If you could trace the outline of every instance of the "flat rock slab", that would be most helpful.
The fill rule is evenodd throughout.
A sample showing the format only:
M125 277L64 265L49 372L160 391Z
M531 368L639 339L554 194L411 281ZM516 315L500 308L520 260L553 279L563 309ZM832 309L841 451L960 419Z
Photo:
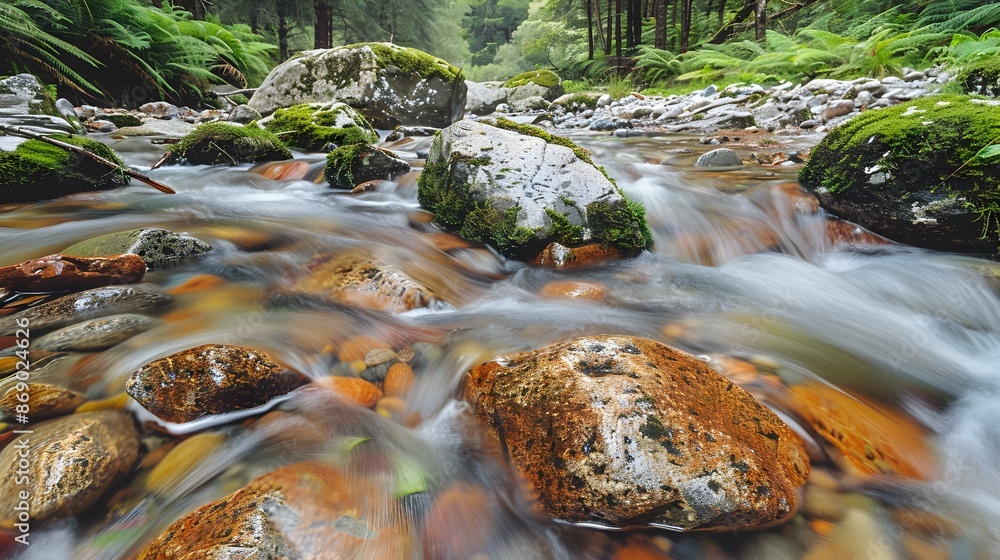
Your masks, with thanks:
M145 228L108 234L89 239L66 248L64 254L85 257L106 256L127 253L138 255L150 269L169 267L180 263L187 258L210 251L212 246L200 239L159 228Z
M463 397L474 406L477 416L503 440L515 465L533 487L546 511L557 519L610 526L663 525L682 529L745 528L785 518L796 509L796 489L804 483L809 469L808 457L797 436L774 413L695 357L650 340L634 337L601 335L582 338L482 364L469 372Z
M146 265L142 258L132 253L106 257L90 258L55 254L24 262L16 265L0 268L0 289L31 292L46 291L81 290L112 284L128 284L141 281L146 271Z
M30 436L14 440L0 452L0 524L6 525L13 522L19 500L18 491L29 492L28 506L32 523L75 515L87 509L112 485L128 472L139 455L139 437L132 417L126 413L109 410L75 414L39 424ZM28 464L27 485L16 483L22 441L26 442L30 460Z
M89 290L65 296L0 319L0 334L13 334L18 327L18 320L27 319L30 329L38 331L60 327L94 318L132 312L152 312L164 308L172 301L172 297L164 292L157 286L149 284L137 284L125 286L108 286Z
M179 352L149 363L132 373L126 384L126 392L147 410L163 421L174 423L186 423L211 415L233 412L258 407L305 384L308 380L300 374L280 367L263 352L247 348L214 344L207 344Z

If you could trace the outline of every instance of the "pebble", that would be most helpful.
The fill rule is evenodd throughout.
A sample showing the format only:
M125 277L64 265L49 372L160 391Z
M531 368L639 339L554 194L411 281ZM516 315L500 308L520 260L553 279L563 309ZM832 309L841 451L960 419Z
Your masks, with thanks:
M383 386L384 392L387 397L396 397L401 398L405 396L415 382L415 376L412 367L406 363L401 362L392 365L389 369L385 377Z
M19 320L25 319L30 323L32 332L58 327L94 318L132 312L152 312L166 307L173 299L158 287L150 284L136 284L125 286L107 286L65 296L0 319L0 334L14 334Z
M316 385L330 390L347 400L366 408L372 408L383 396L383 392L375 385L370 382L360 378L336 376L329 376L315 381Z
M158 325L161 321L144 315L134 314L120 314L92 320L60 329L42 336L32 343L32 348L40 350L55 351L92 352L107 349Z

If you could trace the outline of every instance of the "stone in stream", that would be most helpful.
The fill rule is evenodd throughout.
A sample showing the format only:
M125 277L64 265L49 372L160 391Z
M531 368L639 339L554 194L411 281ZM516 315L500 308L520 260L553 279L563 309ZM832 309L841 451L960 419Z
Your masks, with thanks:
M13 315L0 318L0 334L13 334L17 328L18 321L26 318L32 331L42 331L84 321L93 318L131 312L152 312L164 308L172 301L172 297L164 292L157 286L149 284L137 284L125 286L110 286L93 289L61 297L52 301L26 309Z
M392 129L398 125L445 127L462 118L465 104L466 85L459 69L440 59L418 50L386 43L361 43L334 48L306 51L274 68L249 101L249 106L268 116L279 108L308 103L344 102L356 108L378 129Z
M410 165L390 151L366 144L360 143L341 147L331 151L328 155L325 170L325 176L331 187L343 189L353 189L358 185L376 180L390 180L410 171Z
M418 201L435 214L435 220L442 225L458 228L461 236L490 244L508 257L532 259L548 244L554 241L569 246L593 242L605 243L625 254L634 254L651 245L651 235L646 224L644 207L629 200L591 160L589 154L565 138L550 135L540 128L517 124L505 119L493 121L461 121L441 131L434 139L425 169L418 181Z
M164 268L178 264L190 257L210 251L212 246L200 239L159 228L143 228L134 230L111 233L82 241L63 250L63 254L85 257L95 257L128 253L138 255L150 269Z
M277 136L268 131L256 126L242 126L234 123L214 122L201 125L172 145L165 159L165 164L178 164L184 162L197 165L230 165L292 159L292 155Z
M596 335L484 363L468 372L464 395L482 422L501 438L518 470L527 478L548 514L565 521L617 526L660 524L685 529L744 528L783 519L796 509L796 489L804 483L809 469L808 457L798 437L772 412L695 357L650 340L633 337Z
M475 115L486 115L490 114L502 103L506 102L508 91L500 82L489 82L481 83L466 81L467 88L468 88L464 112Z
M172 423L187 423L209 415L228 413L258 407L305 384L308 380L300 374L277 365L264 353L254 349L216 344L205 344L150 362L131 374L126 384L126 392L147 410L161 420Z
M28 493L28 507L32 523L67 517L83 512L95 502L109 487L118 482L131 468L139 454L139 438L132 416L122 412L109 410L74 414L45 422L34 427L32 435L11 441L0 453L0 525L8 526L15 521L21 490ZM26 449L30 452L25 483L17 483L19 464L23 459L18 453ZM28 447L20 446L23 441Z
M47 383L37 382L29 382L26 391L30 408L30 418L35 421L63 415L71 412L87 400L84 396L72 390ZM16 377L11 376L0 383L0 414L9 420L16 419L17 405L24 404L16 398L23 392L18 390Z
M69 114L64 112L65 105L61 106L52 96L49 91L34 75L25 73L0 79L0 124L24 127L39 130L59 132L73 134L81 132L78 119L71 105Z
M336 147L362 143L376 143L379 139L379 135L368 121L349 105L338 102L325 104L304 104L281 108L258 123L267 130L275 134L288 146L314 151L328 151L330 145Z
M100 318L69 326L44 335L31 342L32 350L87 352L97 351L109 348L159 324L159 320L139 314L121 314Z
M533 104L532 100L539 99L545 102L545 106L562 95L564 91L559 76L550 70L542 69L519 74L506 81L502 86L507 89L506 102L516 109L529 108Z
M90 258L56 254L28 261L15 265L0 268L0 289L11 291L34 292L53 292L67 290L80 290L113 284L127 284L141 281L146 271L146 265L142 258L133 254L124 254L107 257Z
M317 462L305 462L290 465L268 473L232 494L182 517L150 542L138 556L139 560L193 560L242 558L319 560L333 558L413 558L414 539L405 521L406 515L385 515L398 510L399 505L383 486L357 477L349 479L333 467Z
M967 253L996 254L1000 245L1000 223L998 219L996 195L1000 177L1000 156L993 147L1000 135L1000 101L976 99L957 95L935 95L877 111L867 111L832 130L813 151L799 174L800 181L814 193L828 212L895 241L930 249Z
M738 155L734 150L727 148L719 148L701 155L696 161L695 166L700 167L728 167L741 166L742 162Z

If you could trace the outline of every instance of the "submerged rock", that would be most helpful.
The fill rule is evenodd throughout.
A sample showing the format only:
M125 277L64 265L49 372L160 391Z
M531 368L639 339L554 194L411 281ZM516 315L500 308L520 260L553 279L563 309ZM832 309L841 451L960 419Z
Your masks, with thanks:
M106 349L154 327L160 322L156 319L138 314L120 314L88 321L49 333L32 342L31 346L34 350L89 352Z
M29 323L31 329L40 331L59 327L93 318L132 312L152 312L166 307L172 300L171 296L162 291L159 287L149 284L138 284L126 286L111 286L93 289L61 297L52 301L26 309L13 315L0 318L0 334L14 334L19 320L26 319Z
M274 68L250 100L249 105L267 116L280 108L307 103L344 102L356 108L375 126L381 129L391 129L398 125L416 125L444 127L462 118L465 104L466 87L459 69L440 59L418 50L386 43L360 43L331 49L306 51Z
M626 254L634 254L651 245L651 235L646 224L644 207L626 198L600 169L592 163L588 153L565 138L550 135L537 127L516 124L506 119L492 121L461 121L441 131L434 139L425 169L418 182L418 199L423 206L435 212L435 220L440 224L457 228L463 237L491 244L508 257L531 258L553 241L569 246L601 241Z
M131 178L123 171L109 168L84 155L35 139L22 141L16 140L11 151L0 150L0 203L32 201L56 198L74 193L114 188L128 185ZM77 136L51 135L52 138L87 150L122 167L125 165L112 150L102 143Z
M408 163L389 151L366 144L355 144L338 148L328 153L325 176L332 188L353 189L357 185L375 180L390 180L409 171L411 167Z
M1000 244L1000 223L998 219L997 190L1000 183L1000 154L983 151L1000 137L1000 111L995 102L954 95L938 95L875 111L869 111L833 129L814 150L799 175L800 180L817 195L823 207L833 214L897 241L920 247L968 253L996 253Z
M400 507L382 487L354 478L349 480L339 471L323 463L307 462L293 464L268 473L236 492L187 515L163 531L138 556L139 560L191 560L243 558L317 560L331 558L413 558L413 539L402 515L383 515Z
M262 120L259 124L275 134L287 145L305 150L318 151L326 151L331 144L335 147L363 143L377 143L380 136L366 119L346 103L338 103L324 104L303 104L279 109L272 115Z
M28 493L28 506L32 523L75 515L87 509L112 485L118 482L129 470L138 457L139 440L132 416L116 411L99 411L75 414L43 423L33 428L33 434L14 441L0 452L0 523L8 527L16 518L20 490ZM30 452L25 483L15 483L18 474L22 439Z
M742 162L738 155L734 150L727 148L719 148L701 155L694 164L698 167L726 167L741 166Z
M27 393L30 406L30 418L34 421L41 420L63 415L73 411L86 400L84 396L72 390L46 383L36 382L27 383L26 391L19 391L16 378L12 376L4 380L0 386L0 415L9 420L15 420L18 405L23 403L17 398L19 394Z
M277 136L258 127L215 122L203 124L187 135L171 147L165 163L174 164L185 162L198 165L229 165L291 159L292 155Z
M776 415L697 358L652 341L634 337L601 335L588 337L485 363L469 371L463 397L474 406L477 416L503 440L515 465L532 485L547 513L560 520L616 526L659 524L685 529L742 528L782 519L796 509L796 489L804 483L809 467L807 455L796 435Z
M178 264L190 257L207 252L213 248L208 243L193 237L158 228L144 228L140 229L106 234L77 243L65 249L63 254L85 257L95 257L129 253L138 255L150 269L164 268Z
M253 349L215 344L207 344L176 353L149 363L132 373L126 384L126 392L147 410L162 420L173 423L185 423L210 415L244 410L260 406L306 383L306 379L299 373L285 369L275 363L264 353Z
M106 257L90 258L56 254L24 262L16 265L0 268L0 289L31 292L46 291L79 290L112 284L125 284L139 282L146 272L146 265L142 258L133 254L123 254Z

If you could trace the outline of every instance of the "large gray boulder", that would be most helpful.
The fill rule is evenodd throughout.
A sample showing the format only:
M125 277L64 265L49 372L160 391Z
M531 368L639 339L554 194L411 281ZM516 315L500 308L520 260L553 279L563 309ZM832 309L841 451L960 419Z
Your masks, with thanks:
M275 68L249 101L249 106L266 116L281 108L306 103L344 102L358 109L376 128L391 129L399 125L445 127L463 117L467 90L459 69L440 59L418 50L385 43L363 43L335 48L307 51Z
M468 89L465 106L465 112L477 115L487 115L493 113L497 106L502 103L506 103L509 90L503 87L500 82L485 82L481 83L473 82L465 82Z
M30 74L20 74L0 80L0 123L13 126L22 126L41 132L62 132L75 133L80 131L78 124L66 119L56 107L54 98L37 78Z
M612 246L626 254L633 254L649 246L651 239L642 205L628 201L603 171L592 163L588 153L565 138L550 135L537 127L517 124L505 119L493 121L460 121L441 131L435 138L418 184L418 201L435 212L438 224L458 228L463 237L489 243L509 257L531 258L552 241L569 246L598 242Z

